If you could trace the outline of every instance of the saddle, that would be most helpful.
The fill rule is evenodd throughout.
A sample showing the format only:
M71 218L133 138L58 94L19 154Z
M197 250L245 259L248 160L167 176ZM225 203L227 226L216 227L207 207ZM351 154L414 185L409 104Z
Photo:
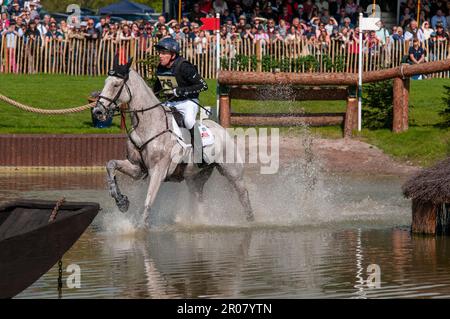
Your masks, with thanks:
M183 142L184 146L182 147L192 146L193 150L193 157L194 161L200 168L208 164L208 160L205 160L204 153L204 147L214 144L214 138L211 131L204 125L198 122L194 126L192 129L188 130L186 129L183 116L176 107L168 107L173 116L174 123L174 131L176 135L178 135ZM175 123L177 127L175 127Z
M178 109L174 107L170 107L170 110L173 115L174 118L177 124L180 128L185 128L185 126L183 116L178 110Z

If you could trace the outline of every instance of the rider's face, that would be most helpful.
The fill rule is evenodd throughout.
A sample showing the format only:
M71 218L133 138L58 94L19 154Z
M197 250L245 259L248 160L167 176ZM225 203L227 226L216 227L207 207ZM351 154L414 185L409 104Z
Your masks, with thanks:
M159 51L159 55L160 63L163 67L168 67L172 61L172 58L174 54L170 52L164 51Z

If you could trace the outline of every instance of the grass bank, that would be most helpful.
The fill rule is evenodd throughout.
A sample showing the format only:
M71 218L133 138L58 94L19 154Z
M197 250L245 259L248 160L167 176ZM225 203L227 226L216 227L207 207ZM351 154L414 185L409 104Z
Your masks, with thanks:
M400 134L394 134L387 130L364 130L358 134L358 138L377 146L387 153L401 160L424 166L430 165L450 154L450 128L438 126L442 119L437 113L445 108L442 98L444 91L443 86L450 81L446 79L434 79L421 81L412 81L410 102L412 106L410 110L410 131ZM103 87L105 77L76 77L60 75L10 75L0 74L0 92L17 101L37 107L52 109L72 107L86 104L89 94ZM0 133L73 133L77 134L90 133L120 133L119 118L115 118L111 128L103 129L93 128L90 112L86 111L79 113L61 116L47 116L21 111L0 101ZM261 95L262 101L232 101L233 111L242 112L345 112L345 101L320 101L300 102L270 101L264 100L272 95L289 96L289 89L283 87ZM310 128L313 133L326 138L342 138L342 127L337 127ZM215 106L215 81L208 81L210 89L201 95L201 104ZM286 134L297 134L301 129L291 128L281 130Z

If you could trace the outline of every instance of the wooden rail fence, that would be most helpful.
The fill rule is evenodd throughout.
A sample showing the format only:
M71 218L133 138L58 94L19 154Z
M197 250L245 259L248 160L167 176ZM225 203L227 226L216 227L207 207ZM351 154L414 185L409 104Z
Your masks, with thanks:
M118 54L122 62L133 56L135 69L143 76L151 76L155 64L142 62L155 54L154 45L158 40L154 38L142 38L118 41L102 39L94 41L74 38L63 40L40 39L34 40L24 37L2 35L0 46L0 73L14 73L29 74L38 73L97 76L95 75L105 75L112 67L114 55ZM358 65L356 44L333 41L327 44L318 44L305 40L265 42L243 39L232 41L222 41L221 66L222 70L269 72L278 71L283 72L356 73ZM394 41L385 46L365 47L364 54L364 72L376 71L401 65L410 46L409 42ZM203 77L211 79L216 77L216 65L215 38L202 43L192 40L180 41L183 56L196 65ZM445 41L430 46L428 42L421 44L427 49L427 62L449 59L449 43ZM450 77L450 71L430 75L434 77Z

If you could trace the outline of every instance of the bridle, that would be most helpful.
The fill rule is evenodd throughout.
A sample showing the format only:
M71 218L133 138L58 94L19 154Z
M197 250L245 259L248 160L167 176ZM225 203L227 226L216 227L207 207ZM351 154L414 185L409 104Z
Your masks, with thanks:
M97 105L101 106L105 111L107 115L107 117L111 117L114 116L114 112L119 111L120 109L119 104L118 106L117 102L121 95L124 88L126 88L128 94L130 99L127 103L131 103L132 97L131 91L127 83L127 82L129 80L129 76L128 72L125 76L120 74L113 70L112 70L108 72L108 76L113 76L122 79L123 81L122 85L112 100L111 98L101 95L99 95L97 101ZM99 100L103 99L109 102L110 103L106 106Z

